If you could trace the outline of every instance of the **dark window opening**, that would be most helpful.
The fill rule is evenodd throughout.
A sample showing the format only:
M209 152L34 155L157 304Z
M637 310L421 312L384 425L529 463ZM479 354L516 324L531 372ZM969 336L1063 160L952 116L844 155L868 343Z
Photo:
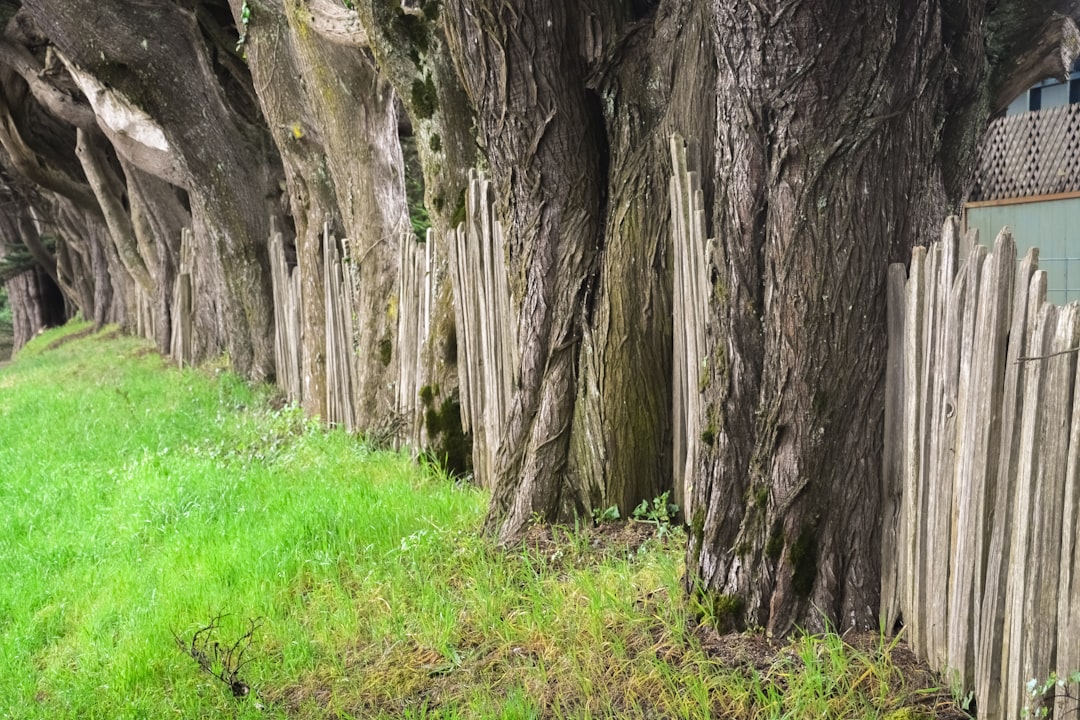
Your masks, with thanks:
M1037 87L1031 89L1029 92L1029 111L1041 110L1042 100L1042 89Z

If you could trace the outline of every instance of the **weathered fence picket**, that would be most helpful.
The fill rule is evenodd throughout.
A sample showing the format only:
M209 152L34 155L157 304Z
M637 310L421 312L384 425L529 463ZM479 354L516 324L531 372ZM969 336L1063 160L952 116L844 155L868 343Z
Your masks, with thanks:
M173 301L171 312L172 323L170 345L170 356L182 367L189 364L194 360L194 329L193 324L194 302L193 272L194 260L193 240L191 231L186 228L181 232L180 261L174 284Z
M450 232L447 239L453 288L459 362L459 381L463 430L473 434L473 463L475 476L483 484L490 485L494 477L496 456L501 438L502 427L509 414L519 361L509 283L506 271L503 231L496 214L490 182L478 173L472 172L466 196L466 222Z
M706 352L705 340L706 316L711 285L708 280L707 257L711 241L706 236L704 202L698 167L699 153L695 139L685 141L675 134L670 141L674 171L669 187L674 250L673 323L673 501L682 508L686 517L692 516L690 487L694 476L694 463L699 454L701 421L701 394L699 390Z
M324 270L324 285L326 309L326 421L352 430L356 427L355 404L353 394L355 379L355 338L352 305L353 291L352 274L343 266L337 240L330 236L328 228L324 228L323 248ZM347 246L347 241L343 239L342 244Z
M301 306L299 269L295 267L290 268L285 255L284 238L280 232L273 232L269 247L275 323L275 355L278 386L284 391L288 402L298 403L301 399Z
M1036 271L1038 253L1031 253L1017 266L1015 244L1007 230L998 235L991 253L977 245L966 253L955 218L946 223L941 244L915 249L904 289L901 268L891 267L889 281L890 306L886 420L890 435L885 451L882 604L882 620L890 626L901 613L913 648L950 681L976 694L980 718L1016 718L1030 701L1025 686L1030 679L1080 669L1080 575L1075 551L1080 495L1080 385L1077 381L1077 344L1080 340L1080 305L1061 308L1045 303L1045 274ZM1073 710L1073 700L1058 699L1058 713Z
M282 234L275 231L270 240L270 260L274 302L275 334L275 355L279 385L290 402L299 402L304 391L301 365L303 332L301 309L304 302L323 302L326 321L324 341L326 421L352 430L358 427L356 388L357 366L356 330L354 326L355 262L350 259L350 242L331 236L328 225L323 227L323 298L302 298L299 268L288 263ZM393 435L382 439L418 446L421 427L419 393L424 369L422 356L429 329L433 294L432 251L434 236L429 232L427 242L420 244L410 232L402 234L397 297L391 305L397 314L395 413L405 424L385 429Z
M396 411L400 417L408 419L409 440L414 446L418 444L422 427L422 415L417 409L423 374L423 348L430 331L433 283L432 273L433 263L432 258L433 248L436 241L434 231L428 228L425 243L419 243L411 232L402 234L398 283L399 291L399 301L397 305L397 364Z

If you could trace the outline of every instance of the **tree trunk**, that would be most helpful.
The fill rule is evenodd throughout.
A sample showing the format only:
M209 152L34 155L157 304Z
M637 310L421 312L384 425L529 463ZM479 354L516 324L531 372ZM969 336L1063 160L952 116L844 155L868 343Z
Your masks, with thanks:
M595 287L595 271L601 232L601 158L596 138L603 136L602 117L587 96L572 13L559 2L533 2L518 8L502 2L490 8L460 0L446 4L448 32L476 116L505 226L511 290L518 315L520 374L496 462L496 487L488 522L505 539L515 537L535 515L550 520L569 518L588 509L588 501L577 489L569 456L583 327Z
M396 397L398 277L402 239L412 237L405 194L404 170L393 87L377 71L372 61L359 48L326 42L312 30L305 12L297 5L286 10L293 33L297 63L308 80L303 86L326 148L327 169L334 185L342 225L349 244L347 259L355 281L355 296L347 299L354 317L356 384L354 390L354 410L359 428L377 434L397 436Z
M420 429L417 441L431 456L442 462L448 461L457 447L466 444L459 405L458 348L460 329L456 327L447 248L447 233L464 220L465 196L470 168L475 167L478 156L472 109L462 87L446 37L440 1L424 0L417 11L403 5L372 0L357 0L353 4L365 31L365 38L383 75L393 86L408 117L412 138L422 169L426 213L435 232L436 243L431 253L434 285L429 336L423 341L421 387L429 391L412 423ZM471 464L470 458L459 458L452 469L463 473ZM436 417L429 433L427 417ZM480 477L481 484L488 484L488 478Z
M269 3L258 8L248 29L245 49L262 109L283 161L295 239L295 256L300 279L302 335L300 353L300 403L307 413L326 418L326 321L322 239L324 223L329 223L336 237L343 231L334 186L328 173L325 143L303 88L313 75L310 68L301 68L296 57L295 39L288 24L284 3ZM241 13L241 3L232 2L234 15Z
M145 2L84 0L29 0L24 5L38 25L74 64L129 100L158 122L187 175L197 243L197 297L202 357L226 350L237 370L255 379L274 375L272 309L266 244L269 232L268 219L277 190L279 165L250 93L250 80L225 47L212 45L214 27L200 26L195 14L166 1ZM86 17L95 18L93 35L85 32Z
M701 15L685 4L651 23L595 3L585 21L597 27L593 48L586 56L599 67L590 83L604 112L606 135L599 144L606 183L604 241L592 314L585 327L573 434L574 462L583 481L582 486L593 508L616 505L626 517L641 500L652 499L670 490L676 505L685 506L682 482L673 485L672 409L672 261L668 191L668 138L672 132L699 136L713 127L714 103L698 89L714 81L713 61L704 53L707 48L701 41Z
M16 352L43 329L60 325L68 319L65 311L63 299L59 290L44 271L36 268L14 278L6 283L9 304L12 310L13 343L12 353Z
M971 170L971 156L987 118L988 86L978 11L966 17L949 16L941 2L898 4L882 2L845 6L810 3L762 7L744 4L718 10L710 21L718 63L716 134L706 139L716 196L710 219L717 240L710 267L709 350L702 431L708 440L699 459L688 561L687 586L713 594L718 621L762 626L782 634L797 624L810 630L876 627L878 610L880 476L885 348L884 281L888 262L903 260L912 244L935 238L947 199L958 200Z
M156 321L154 339L161 353L171 353L173 292L179 260L182 230L192 225L184 191L126 161L121 156L120 161L125 178L133 228L142 255L151 258L150 268L155 289L152 299Z

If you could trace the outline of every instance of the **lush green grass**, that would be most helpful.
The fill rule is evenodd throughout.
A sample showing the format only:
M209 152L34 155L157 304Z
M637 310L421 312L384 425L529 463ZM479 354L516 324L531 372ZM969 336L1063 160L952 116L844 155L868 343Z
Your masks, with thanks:
M0 375L0 703L0 718L63 718L446 717L915 717L928 700L906 684L886 643L858 652L835 637L800 639L763 660L743 659L698 622L679 594L682 551L679 533L642 542L633 525L603 535L568 529L536 536L531 549L499 551L477 534L487 495L393 453L376 451L342 432L324 432L293 408L273 409L269 391L251 388L227 373L170 369L140 341L111 334L83 337L46 351L58 338L88 329L75 324L34 340ZM220 627L199 636L230 648L257 622L239 675L252 690L239 700L191 656L193 635L220 616ZM746 636L738 640L760 650L767 641Z

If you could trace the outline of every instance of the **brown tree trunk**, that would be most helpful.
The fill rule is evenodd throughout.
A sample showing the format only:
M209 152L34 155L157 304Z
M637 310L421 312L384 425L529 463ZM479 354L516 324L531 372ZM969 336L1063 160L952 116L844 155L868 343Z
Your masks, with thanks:
M347 258L355 279L355 297L348 298L354 318L356 369L354 404L358 427L379 434L396 434L396 397L398 276L402 238L412 238L405 193L404 172L393 86L380 75L371 59L360 48L327 42L312 31L305 11L299 5L286 11L294 39L297 64L309 79L304 89L326 149L327 169L334 186L343 230L350 244Z
M268 218L277 192L276 155L259 119L245 71L214 43L213 28L201 27L195 14L165 0L146 2L82 0L76 1L31 0L24 5L38 25L75 65L126 97L159 124L187 174L198 251L196 287L201 356L226 350L237 370L256 379L273 375L272 309L266 244L269 232ZM85 33L86 17L94 17L95 33Z
M603 249L591 315L584 331L573 438L574 463L592 507L618 506L626 517L641 500L651 499L671 490L676 505L684 506L682 483L672 484L672 257L667 178L668 138L672 132L694 135L712 131L715 109L713 101L699 89L715 80L714 64L706 54L708 46L700 41L703 20L695 9L685 4L647 23L615 4L596 3L583 20L600 28L592 34L606 40L586 53L591 63L600 67L589 82L605 115L606 135L598 139L605 177Z
M249 18L247 43L257 92L287 169L302 287L305 336L302 364L305 404L311 411L322 412L325 389L325 313L323 309L323 223L330 221L333 239L348 238L350 267L355 273L356 297L345 298L355 319L356 379L354 410L360 428L373 431L393 426L395 418L394 372L397 343L395 314L400 241L409 230L394 92L359 46L328 41L318 33L307 7L291 0L258 7ZM241 2L233 2L234 15L241 17Z
M448 34L473 105L505 225L511 290L517 312L521 370L497 460L496 487L488 522L505 540L517 535L535 515L551 520L568 518L587 509L588 501L576 488L569 456L583 327L594 286L601 231L601 156L595 139L603 133L601 117L587 96L573 13L560 2L535 2L519 7L505 2L482 8L474 2L459 1L446 4Z
M719 621L763 626L773 633L786 633L796 624L811 630L877 627L880 479L885 349L885 275L888 262L904 259L910 246L936 237L947 199L957 201L970 174L973 151L987 120L991 87L982 28L986 9L972 6L963 12L931 0L915 3L733 5L715 10L709 23L718 62L716 132L703 143L713 149L704 163L716 186L710 221L717 242L710 261L709 348L703 429L708 440L698 461L688 562L687 587L712 593Z
M183 229L191 226L191 216L186 204L184 191L126 161L121 156L120 161L125 178L132 223L141 255L150 258L149 266L155 289L151 301L154 307L156 335L153 339L162 353L171 353L173 295Z
M259 7L247 31L245 50L260 103L283 161L295 239L296 261L300 279L302 336L300 352L300 403L308 413L326 418L326 322L322 240L324 223L329 223L336 237L343 231L334 187L328 171L325 143L304 89L314 73L308 68L301 67L296 56L295 38L288 24L284 3L269 3ZM241 13L241 2L232 2L233 14Z
M46 273L39 269L34 269L16 277L6 283L9 304L12 310L13 343L12 352L16 352L34 337L40 330L62 324L68 319L64 310L64 302L59 290Z
M365 39L376 59L381 73L393 86L409 121L409 129L422 169L426 210L437 240L431 253L434 282L429 336L423 341L422 360L424 375L420 385L431 393L426 408L422 402L414 424L420 427L419 443L431 456L443 461L449 457L452 443L465 444L459 410L458 351L460 329L456 328L446 239L449 231L464 220L465 193L470 169L475 167L478 155L471 105L463 90L446 37L442 4L436 0L425 0L416 11L402 5L374 0L357 0L353 4L365 31ZM439 414L437 436L430 436L424 416L433 412ZM466 457L455 470L462 471L472 462ZM488 484L488 478L479 478L482 484Z

